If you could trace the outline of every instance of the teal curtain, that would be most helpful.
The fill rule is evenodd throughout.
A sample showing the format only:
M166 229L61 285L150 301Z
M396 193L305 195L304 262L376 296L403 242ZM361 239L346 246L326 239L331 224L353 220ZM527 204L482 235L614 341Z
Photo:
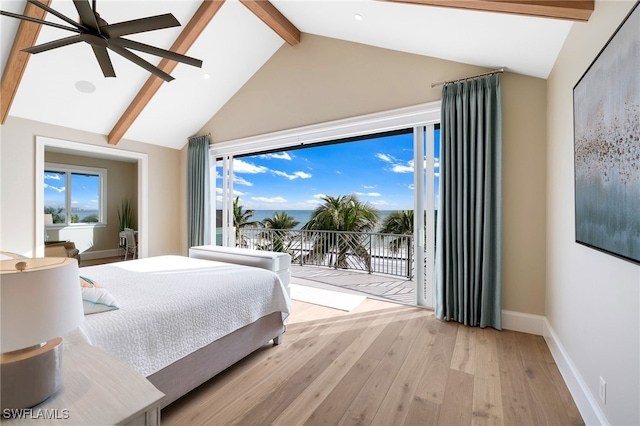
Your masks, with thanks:
M500 75L494 74L486 77L445 85L442 92L439 201L437 220L436 249L436 286L435 297L436 317L445 320L456 321L470 326L491 327L501 330L502 232L501 208L502 202L502 119Z
M211 218L210 211L209 166L209 136L199 136L201 137L190 138L188 142L187 163L187 237L188 247L209 244L211 240L210 236L211 232L210 227Z

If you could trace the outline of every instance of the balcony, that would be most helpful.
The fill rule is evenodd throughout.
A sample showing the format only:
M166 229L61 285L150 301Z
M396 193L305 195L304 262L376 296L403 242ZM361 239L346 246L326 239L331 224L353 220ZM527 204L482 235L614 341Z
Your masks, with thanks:
M384 300L407 304L415 304L415 284L413 280L413 235L306 230L277 230L261 228L241 228L237 246L245 248L289 253L292 260L292 283L330 289L341 289Z

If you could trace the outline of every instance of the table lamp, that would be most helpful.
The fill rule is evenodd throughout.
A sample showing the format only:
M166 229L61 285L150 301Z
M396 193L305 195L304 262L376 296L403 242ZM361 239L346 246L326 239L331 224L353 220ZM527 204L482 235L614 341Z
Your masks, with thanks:
M18 409L32 407L42 402L55 393L62 385L62 336L78 327L84 319L77 261L71 258L51 258L17 259L0 261L0 310L1 391L0 408Z

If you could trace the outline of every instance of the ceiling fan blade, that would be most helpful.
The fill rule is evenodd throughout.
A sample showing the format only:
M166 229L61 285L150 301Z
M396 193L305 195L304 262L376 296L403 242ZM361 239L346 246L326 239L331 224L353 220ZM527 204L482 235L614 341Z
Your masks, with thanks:
M92 46L93 51L103 73L104 77L116 77L115 71L112 65L107 49L103 47Z
M110 43L108 47L110 49L145 69L151 73L168 82L172 81L174 78L168 74L133 53L122 47Z
M79 24L75 21L68 17L64 15L44 4L36 0L26 0L30 3L44 10L65 21L70 24L79 29L84 29L84 27Z
M194 66L200 68L202 67L202 61L198 59L179 54L171 51L159 48L127 39L119 38L112 38L108 40L111 45L115 45L151 54L157 56Z
M49 26L53 27L67 30L79 33L81 30L77 28L70 27L63 25L42 20L23 15L16 14L10 12L0 11L0 15L8 16L11 17L27 21Z
M161 29L179 26L181 25L172 14L165 14L128 21L103 26L99 28L104 34L111 38L125 35L134 34Z
M22 50L28 53L35 54L39 53L53 49L77 43L82 41L81 35L76 35L45 43L28 48Z
M93 10L92 10L88 0L73 0L74 5L80 17L81 24L93 30L99 31L99 27Z

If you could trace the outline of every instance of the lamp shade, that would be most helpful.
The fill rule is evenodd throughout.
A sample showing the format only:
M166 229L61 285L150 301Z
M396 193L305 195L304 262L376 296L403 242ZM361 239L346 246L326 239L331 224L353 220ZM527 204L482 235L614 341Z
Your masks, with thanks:
M48 257L43 258L6 260L0 262L0 305L1 333L0 352L5 353L33 346L63 335L77 328L83 322L84 317L79 279L78 265L76 259ZM25 270L19 272L18 268Z
M49 213L50 214L45 213L44 216L44 224L45 226L49 225L53 225L53 215Z

